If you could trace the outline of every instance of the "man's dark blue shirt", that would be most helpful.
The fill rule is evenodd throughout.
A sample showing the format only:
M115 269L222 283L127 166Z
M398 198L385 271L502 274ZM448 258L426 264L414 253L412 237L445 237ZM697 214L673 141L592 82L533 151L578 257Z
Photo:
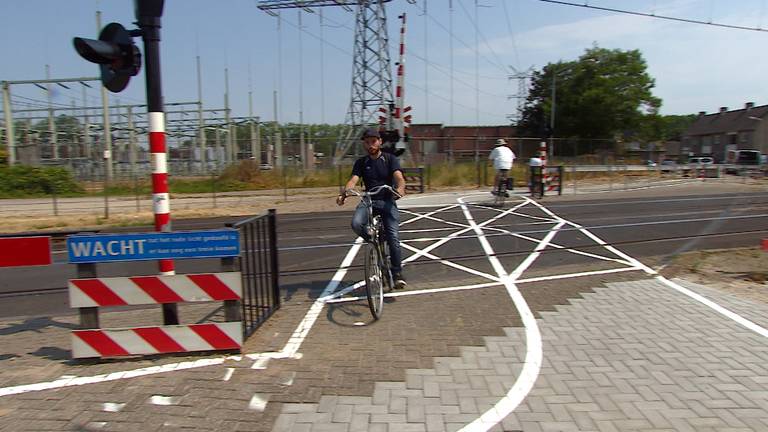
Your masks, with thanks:
M356 175L362 179L367 191L381 185L388 185L394 188L394 171L402 171L399 160L396 156L382 152L378 158L373 159L369 156L365 156L356 160L352 170L352 175ZM371 198L378 200L386 200L391 199L392 195L390 191L383 191Z

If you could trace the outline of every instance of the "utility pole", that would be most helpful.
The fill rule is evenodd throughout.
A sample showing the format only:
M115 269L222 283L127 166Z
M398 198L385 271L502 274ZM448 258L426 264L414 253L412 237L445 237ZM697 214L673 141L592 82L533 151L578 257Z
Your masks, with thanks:
M274 123L275 127L274 136L274 163L276 167L284 168L283 160L282 141L281 133L278 115L278 98L277 91L273 91L273 103L274 117L275 121Z
M261 164L261 150L260 141L256 129L256 125L254 124L253 109L253 99L252 95L250 73L249 76L249 120L250 142L250 151L252 159L257 164L256 169L259 169L259 165Z
M206 156L206 136L204 126L203 109L202 86L201 76L200 55L196 56L198 97L198 121L200 158L201 168L201 173L206 171L207 163Z
M68 160L68 164L71 168L73 165L73 159L76 155L79 156L83 156L79 150L78 134L76 129L71 132L71 140L69 143L67 154ZM74 98L71 99L71 105L74 113L76 109L76 103Z
M225 114L226 121L228 133L226 144L226 162L230 164L235 162L235 155L233 139L233 126L231 123L229 103L229 91L228 68L225 68L225 92L224 96Z
M299 37L298 41L299 45L299 147L300 151L299 152L302 162L303 167L306 171L310 169L310 156L306 144L304 134L303 109L303 65L302 20L302 9L297 10L298 15L299 33Z
M16 164L16 153L15 136L12 111L10 99L11 98L10 85L8 81L2 81L3 104L5 123L6 142L8 154L8 165L12 166Z
M216 160L216 165L219 170L223 168L224 151L222 151L220 139L220 127L218 124L215 128L215 150L213 155Z
M103 154L105 166L106 178L107 181L111 181L113 177L112 154L112 143L111 128L109 114L109 101L106 87L102 85L101 90L103 122L104 146L104 150ZM97 11L96 14L97 32L101 30L101 11Z
M57 135L54 117L52 107L52 100L51 85L48 81L46 88L48 107L48 120L49 142L52 152L52 157L55 161L59 159L59 151L57 141ZM45 66L46 80L50 81L50 66L46 64Z
M554 150L555 152L554 139L555 116L556 108L556 83L557 73L553 68L552 79L552 84L551 97L552 101L550 121L550 159L554 159Z
M84 141L84 149L85 157L89 164L93 157L92 152L91 146L90 131L89 133L90 128L87 105L87 100L86 85L83 84L82 89L83 111L84 121L83 119Z
M137 149L135 137L135 132L134 128L133 119L132 107L128 105L127 110L127 118L128 124L127 124L129 135L128 139L129 141L129 158L130 170L133 175L136 171L137 153Z

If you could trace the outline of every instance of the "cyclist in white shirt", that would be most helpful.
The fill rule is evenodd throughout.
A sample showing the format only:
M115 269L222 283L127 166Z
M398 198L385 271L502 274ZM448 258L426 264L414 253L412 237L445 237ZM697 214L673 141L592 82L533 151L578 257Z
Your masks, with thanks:
M509 170L512 168L513 162L516 157L513 151L507 146L507 142L503 139L497 139L495 146L488 159L493 161L493 165L496 171L496 174L494 182L494 188L491 193L496 196L499 193L504 193L508 198L509 194L506 190L506 182Z

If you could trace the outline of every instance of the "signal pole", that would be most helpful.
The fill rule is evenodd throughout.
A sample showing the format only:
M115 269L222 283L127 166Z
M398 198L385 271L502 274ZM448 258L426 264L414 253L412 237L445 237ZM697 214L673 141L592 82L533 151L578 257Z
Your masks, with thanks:
M170 206L167 173L166 137L165 130L165 118L162 95L160 60L160 38L161 18L163 11L164 0L135 0L137 24L140 28L144 45L146 90L149 125L149 143L151 156L153 197L153 207L156 231L171 232ZM165 325L173 325L179 323L177 304L163 304L163 316ZM159 260L159 270L162 275L175 275L174 262L169 259Z

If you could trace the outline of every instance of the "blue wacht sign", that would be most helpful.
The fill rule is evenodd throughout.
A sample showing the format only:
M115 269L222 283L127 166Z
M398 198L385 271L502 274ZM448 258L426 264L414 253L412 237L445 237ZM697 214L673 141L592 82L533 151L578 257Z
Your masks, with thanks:
M75 235L67 238L67 247L69 263L91 263L125 261L192 258L212 258L238 256L240 252L239 230L234 229L215 230L120 234L88 235Z

